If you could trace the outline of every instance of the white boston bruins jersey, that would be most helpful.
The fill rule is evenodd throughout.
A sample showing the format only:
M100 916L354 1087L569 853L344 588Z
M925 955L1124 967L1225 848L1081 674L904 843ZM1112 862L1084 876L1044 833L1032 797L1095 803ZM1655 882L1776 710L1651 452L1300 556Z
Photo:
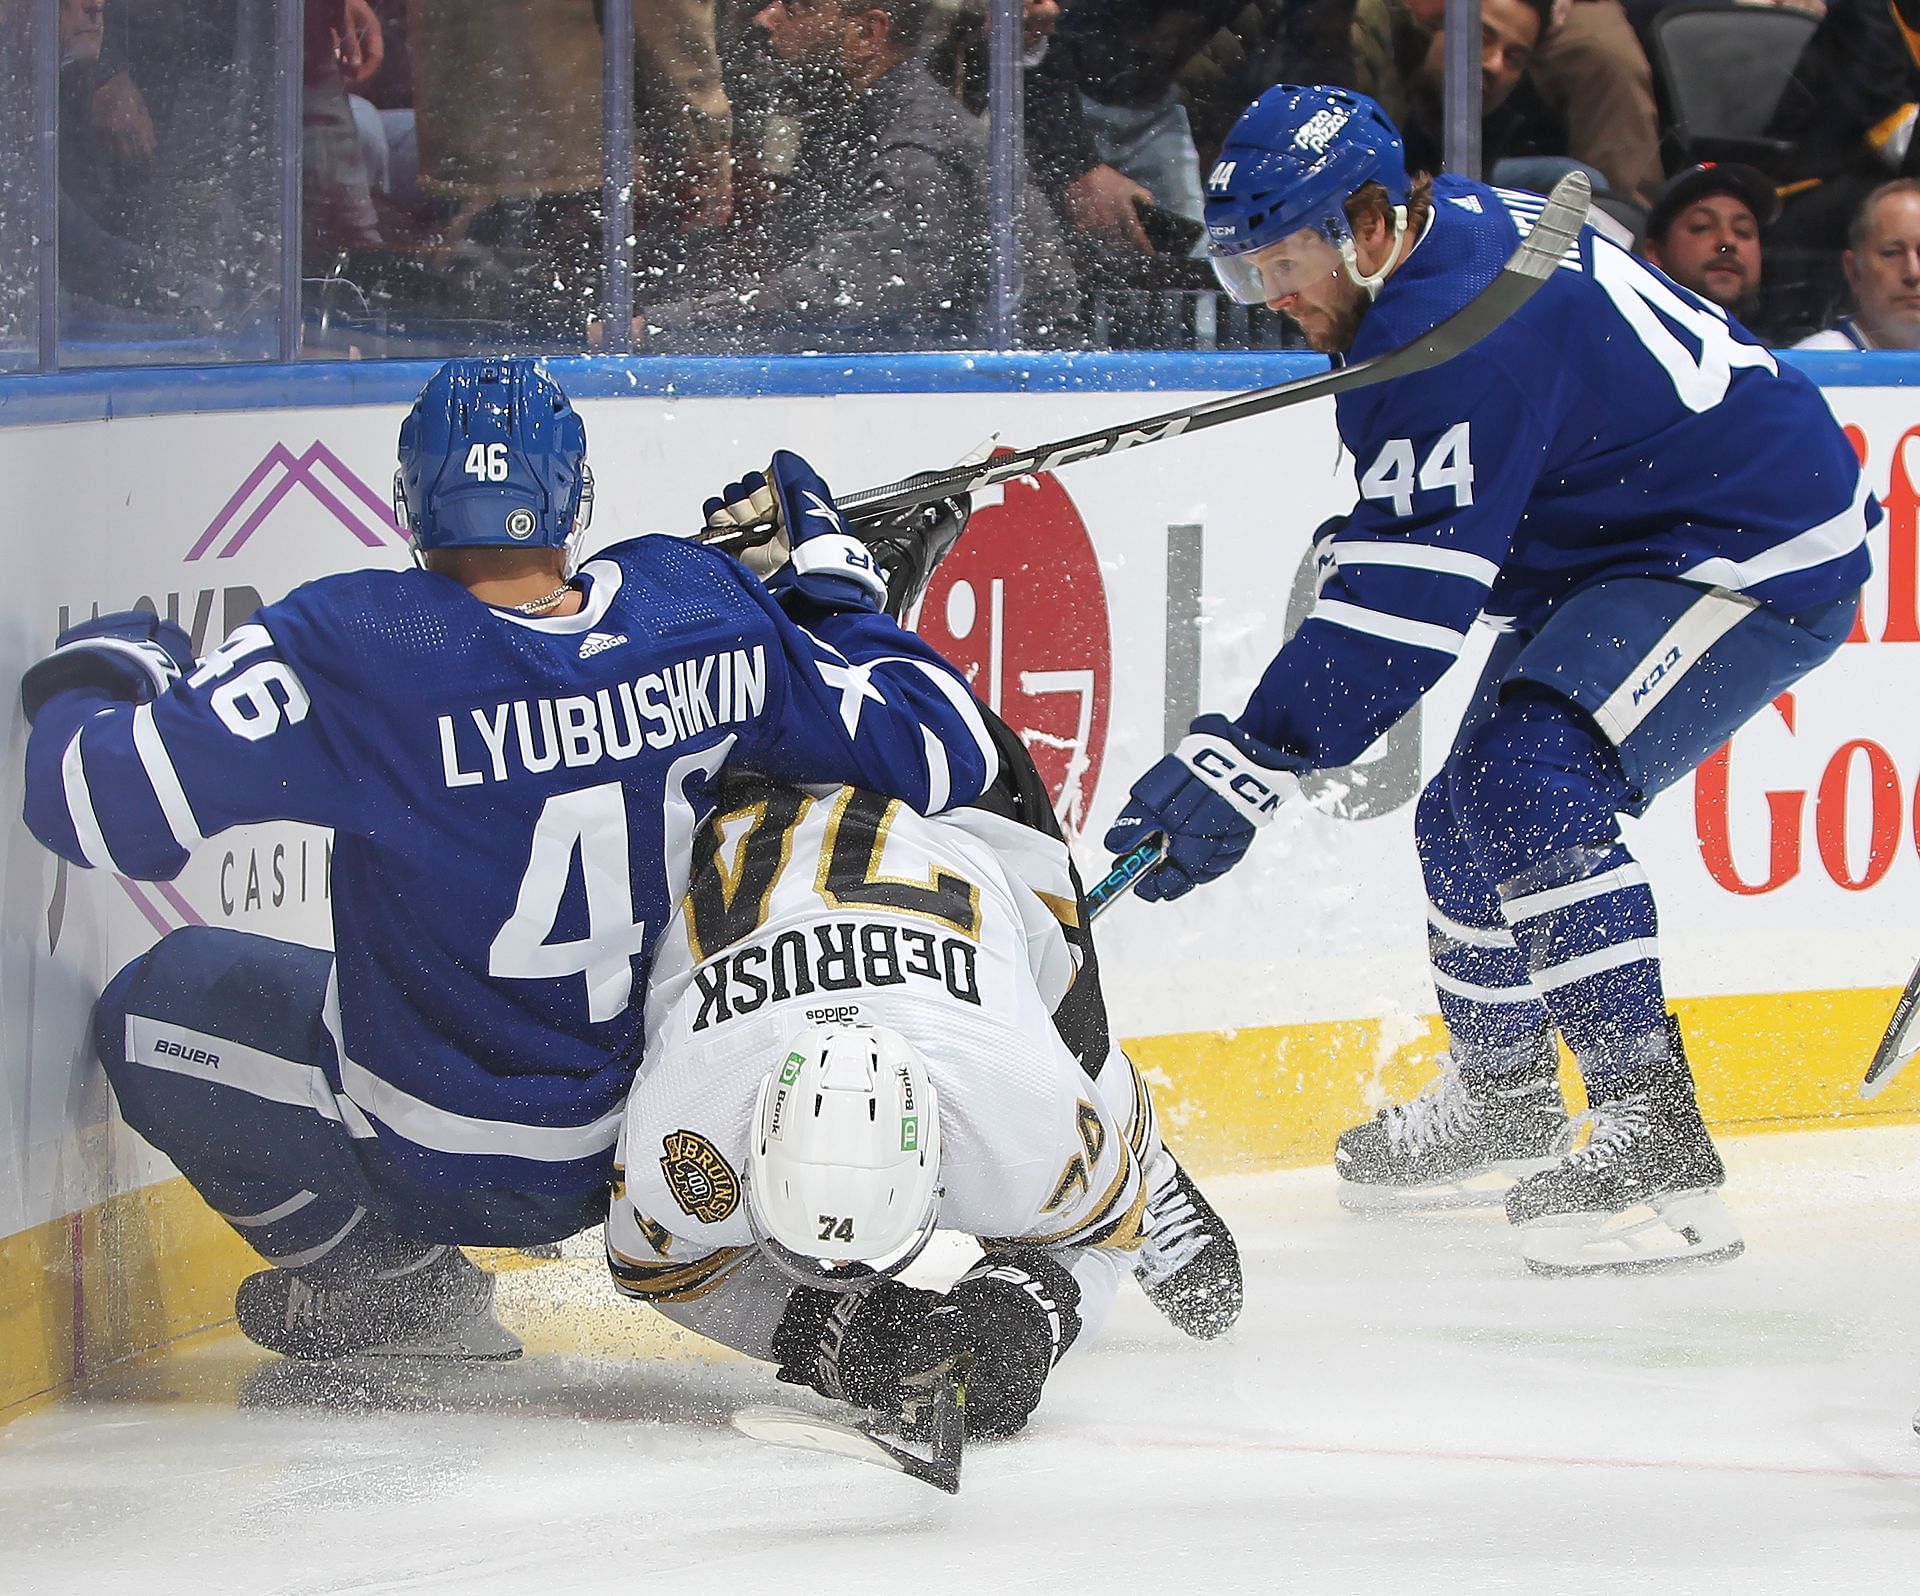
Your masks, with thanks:
M756 787L700 834L686 899L659 944L646 1017L646 1059L631 1088L619 1154L622 1176L608 1226L609 1257L623 1290L660 1302L690 1300L719 1286L752 1252L742 1179L758 1085L796 1032L814 1023L879 1023L901 1032L919 1051L939 1097L943 1156L940 1225L984 1240L1059 1248L1130 1248L1137 1243L1144 1198L1141 1170L1158 1147L1147 1088L1117 1049L1095 1082L1079 1065L1051 1024L1051 1011L1073 978L1076 958L1061 928L1078 914L1065 849L1056 839L977 809L931 818L863 790Z

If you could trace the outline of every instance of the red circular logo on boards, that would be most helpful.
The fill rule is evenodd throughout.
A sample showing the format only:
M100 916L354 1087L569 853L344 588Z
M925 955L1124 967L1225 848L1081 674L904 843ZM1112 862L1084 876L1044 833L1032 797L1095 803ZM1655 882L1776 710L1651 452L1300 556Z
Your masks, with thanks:
M1006 483L1003 502L979 507L955 550L938 566L919 611L917 632L963 671L977 694L1025 740L1069 835L1082 826L1099 776L1107 729L1111 684L1111 655L1108 610L1100 569L1087 529L1072 499L1051 475Z

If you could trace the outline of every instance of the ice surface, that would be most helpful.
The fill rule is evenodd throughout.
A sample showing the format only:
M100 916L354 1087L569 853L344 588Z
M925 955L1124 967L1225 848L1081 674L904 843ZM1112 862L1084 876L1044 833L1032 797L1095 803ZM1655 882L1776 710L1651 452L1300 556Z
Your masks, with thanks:
M1920 1130L1887 1128L1734 1141L1729 1199L1748 1235L1745 1259L1688 1276L1552 1282L1524 1275L1503 1226L1490 1219L1364 1220L1339 1212L1325 1171L1208 1182L1239 1231L1250 1269L1246 1316L1222 1343L1187 1344L1129 1289L1102 1341L1064 1364L1026 1436L971 1450L957 1501L879 1469L757 1445L725 1427L734 1406L795 1397L755 1364L707 1360L645 1312L613 1301L588 1253L503 1276L503 1313L530 1341L520 1364L378 1373L286 1367L223 1335L98 1381L85 1400L28 1415L0 1432L0 1590L28 1593L432 1593L739 1592L1058 1592L1629 1593L1912 1591L1920 1558L1920 1258Z

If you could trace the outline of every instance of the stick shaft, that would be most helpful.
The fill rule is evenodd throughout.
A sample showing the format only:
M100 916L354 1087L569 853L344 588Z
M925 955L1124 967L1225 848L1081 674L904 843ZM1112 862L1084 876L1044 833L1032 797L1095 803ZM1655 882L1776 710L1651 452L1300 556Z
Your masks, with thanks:
M1389 380L1440 365L1470 347L1516 312L1553 275L1586 218L1590 188L1583 173L1573 172L1556 184L1535 224L1493 281L1465 306L1418 339L1369 359L1251 393L1225 396L1138 421L1097 430L983 463L966 465L837 497L837 504L850 521L865 521L1019 478ZM722 547L756 540L762 529L750 527L709 540Z

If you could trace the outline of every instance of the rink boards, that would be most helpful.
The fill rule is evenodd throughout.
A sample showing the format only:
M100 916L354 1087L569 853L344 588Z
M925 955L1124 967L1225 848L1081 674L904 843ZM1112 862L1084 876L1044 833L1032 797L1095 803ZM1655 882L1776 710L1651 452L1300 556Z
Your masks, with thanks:
M1910 706L1920 618L1920 394L1860 383L1858 360L1812 361L1888 509L1859 633L1834 660L1738 734L1726 752L1661 799L1629 835L1659 891L1671 991L1686 1023L1709 1118L1743 1130L1920 1115L1920 1070L1868 1105L1853 1090L1920 942L1920 730ZM1354 486L1326 404L1082 464L983 496L967 538L938 575L918 624L1029 739L1089 866L1129 783L1202 708L1233 712L1308 601L1302 562L1312 527L1350 504ZM1201 1167L1256 1167L1324 1160L1335 1132L1420 1073L1432 1036L1410 801L1439 755L1475 661L1472 657L1358 766L1321 784L1321 808L1284 815L1231 877L1179 906L1119 905L1101 929L1115 1023L1156 1085L1169 1138ZM105 977L169 928L203 922L326 944L328 838L305 827L266 826L213 839L176 882L155 886L60 868L25 832L9 804L0 1013L0 1353L0 1412L101 1362L224 1317L246 1253L115 1119L83 1036L89 1006ZM13 681L69 618L146 602L180 620L205 653L265 600L325 572L408 559L387 507L396 424L427 369L384 366L124 382L82 379L0 384L0 473L24 559L0 597L2 676ZM844 491L949 463L990 434L1021 446L1194 403L1209 390L1293 374L1272 361L1249 368L981 361L829 362L762 368L751 381L795 391L754 397L664 391L656 368L555 363L586 414L599 503L588 545L695 523L702 497L783 446L804 452ZM6 761L18 771L25 723L14 713ZM1164 385L1151 392L1111 386L1144 373Z

